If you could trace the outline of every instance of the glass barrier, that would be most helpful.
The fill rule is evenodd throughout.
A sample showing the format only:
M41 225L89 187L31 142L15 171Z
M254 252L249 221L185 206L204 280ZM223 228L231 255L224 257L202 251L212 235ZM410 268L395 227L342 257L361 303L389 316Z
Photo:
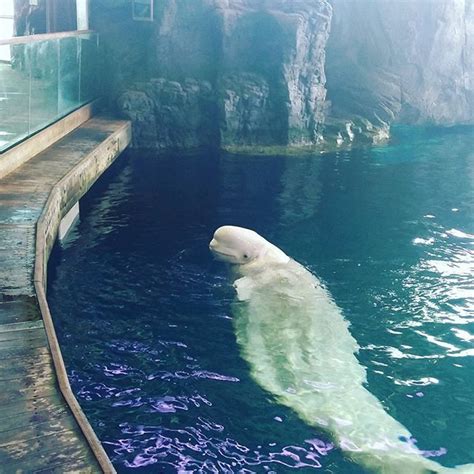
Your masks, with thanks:
M73 34L69 36L51 39L30 41L24 43L0 44L0 153L36 132L46 127L74 110L96 98L98 91L98 36L94 33Z

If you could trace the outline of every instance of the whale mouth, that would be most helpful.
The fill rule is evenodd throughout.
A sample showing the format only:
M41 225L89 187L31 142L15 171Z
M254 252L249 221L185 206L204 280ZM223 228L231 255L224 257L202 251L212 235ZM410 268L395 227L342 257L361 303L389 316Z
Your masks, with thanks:
M212 248L211 246L209 247L213 254L215 254L216 257L222 256L223 257L232 258L230 259L235 259L235 256L221 251L219 251L214 248Z
M221 251L216 249L217 244L214 243L213 244L214 240L209 244L209 248L212 253L216 259L226 262L231 263L237 263L235 255Z

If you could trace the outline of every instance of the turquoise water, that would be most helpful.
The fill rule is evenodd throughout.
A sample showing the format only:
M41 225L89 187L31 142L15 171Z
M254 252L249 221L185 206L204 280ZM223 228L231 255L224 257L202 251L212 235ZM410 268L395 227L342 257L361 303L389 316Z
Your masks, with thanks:
M232 324L231 305L234 297L224 265L214 261L206 247L215 228L226 223L254 228L316 274L324 282L351 325L351 331L361 347L358 359L368 370L368 387L383 403L389 413L408 428L426 454L446 466L474 462L474 174L473 130L468 128L439 129L399 128L388 146L307 157L249 157L205 154L155 157L152 153L127 152L82 201L82 219L64 246L55 248L50 266L49 299L75 393L119 472L308 472L361 473L362 469L345 458L323 431L305 425L290 410L279 405L253 381L236 345Z

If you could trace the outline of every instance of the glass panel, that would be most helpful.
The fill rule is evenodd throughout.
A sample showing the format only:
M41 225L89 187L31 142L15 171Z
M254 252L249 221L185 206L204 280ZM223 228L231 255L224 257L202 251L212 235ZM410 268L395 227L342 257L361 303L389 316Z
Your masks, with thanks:
M65 115L97 97L100 86L98 75L98 38L96 34L84 34L84 35L41 41L27 42L23 44L0 45L0 153L32 134L46 127Z
M88 0L76 0L77 23L77 29L80 30L87 30L89 27L88 20L89 16L88 11L89 6L88 5Z
M11 38L13 35L13 19L7 18L0 18L0 39Z
M25 45L0 45L0 71L0 152L12 143L18 141L27 136L28 132L29 98L30 82L30 74Z
M81 68L80 101L83 102L88 102L94 99L98 96L100 82L98 76L98 46L97 35L85 35L80 38L80 42L81 60L80 59Z
M59 44L59 93L58 100L59 105L58 109L60 115L64 115L68 112L76 108L80 105L79 100L79 88L80 78L79 65L80 55L78 37L62 38Z
M59 39L39 42L27 44L28 56L30 62L31 76L30 118L29 127L30 134L41 129L46 125L55 121L58 117L58 59Z
M14 15L14 0L1 0L0 3L0 15L3 16L9 16L13 17Z

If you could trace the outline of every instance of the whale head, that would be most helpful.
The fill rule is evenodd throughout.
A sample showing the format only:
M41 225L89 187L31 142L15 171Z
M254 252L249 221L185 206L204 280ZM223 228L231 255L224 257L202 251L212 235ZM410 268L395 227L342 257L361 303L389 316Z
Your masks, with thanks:
M290 259L282 251L252 230L235 226L222 226L215 231L213 238L209 244L209 248L217 259L235 265L242 266L247 265L251 266L260 262L269 263L287 263Z

